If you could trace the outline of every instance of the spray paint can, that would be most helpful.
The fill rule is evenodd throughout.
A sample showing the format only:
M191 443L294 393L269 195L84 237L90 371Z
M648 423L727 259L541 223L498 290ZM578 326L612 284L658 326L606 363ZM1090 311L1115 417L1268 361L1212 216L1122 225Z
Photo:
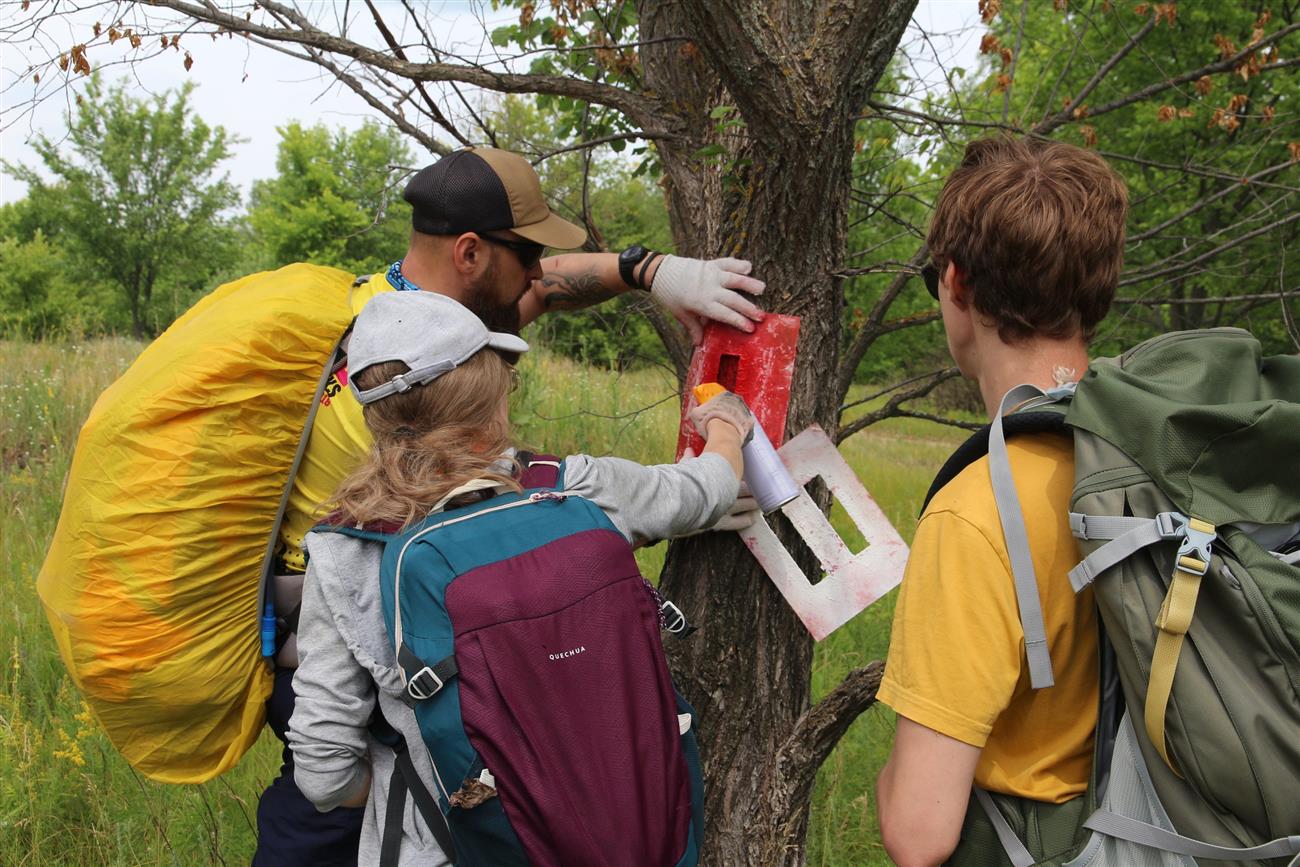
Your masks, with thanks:
M755 421L750 441L741 449L744 462L744 481L757 502L763 514L768 515L797 498L802 489L796 484L761 426ZM697 403L703 404L727 390L718 383L704 383L693 389Z

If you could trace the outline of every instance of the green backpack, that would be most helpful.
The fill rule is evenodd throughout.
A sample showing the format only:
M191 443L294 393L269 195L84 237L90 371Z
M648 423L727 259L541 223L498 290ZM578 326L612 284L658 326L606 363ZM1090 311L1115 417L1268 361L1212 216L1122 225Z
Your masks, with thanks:
M975 865L1194 865L1197 858L1242 864L1300 855L1300 356L1263 357L1259 343L1245 330L1224 328L1167 334L1144 342L1118 358L1097 360L1078 384L1048 392L1022 385L1005 395L997 420L957 450L936 480L930 495L985 452L1013 571L1033 688L1052 686L1052 669L1024 523L1007 460L1006 435L1060 429L1073 435L1076 466L1069 521L1085 558L1068 576L1076 591L1092 583L1100 614L1101 698L1092 776L1086 795L1058 806L975 791L952 863Z

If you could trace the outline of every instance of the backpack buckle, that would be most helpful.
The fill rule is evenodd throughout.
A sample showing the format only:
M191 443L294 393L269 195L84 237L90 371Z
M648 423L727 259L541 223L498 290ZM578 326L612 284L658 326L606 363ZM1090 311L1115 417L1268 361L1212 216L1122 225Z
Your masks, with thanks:
M431 667L425 666L408 680L406 688L407 694L417 701L425 700L437 694L444 687L444 682Z
M1162 512L1155 516L1157 527L1162 538L1180 538L1181 542L1177 554L1177 568L1196 575L1204 575L1208 570L1212 555L1212 544L1217 537L1217 531L1215 526L1199 519L1189 517L1178 512Z
M1177 563L1178 568L1198 575L1204 575L1208 570L1212 554L1212 544L1217 537L1216 526L1192 517L1187 524L1184 538L1179 548Z
M660 613L664 618L663 629L671 634L680 635L684 633L688 627L687 619L679 607L669 600L664 600L660 607Z

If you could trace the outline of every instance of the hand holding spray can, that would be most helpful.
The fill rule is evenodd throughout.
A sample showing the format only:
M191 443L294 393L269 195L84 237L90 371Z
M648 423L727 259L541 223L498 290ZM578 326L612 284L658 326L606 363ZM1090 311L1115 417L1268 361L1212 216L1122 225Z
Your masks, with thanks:
M800 487L795 483L761 426L755 421L749 441L741 448L744 462L744 480L765 516L796 499L801 492ZM712 382L701 384L694 389L695 400L702 405L727 391L721 384Z

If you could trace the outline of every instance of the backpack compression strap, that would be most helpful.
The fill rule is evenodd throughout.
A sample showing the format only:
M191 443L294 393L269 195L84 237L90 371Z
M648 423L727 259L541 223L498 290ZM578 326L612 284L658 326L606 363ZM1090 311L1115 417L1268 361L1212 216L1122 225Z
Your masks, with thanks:
M1098 575L1142 549L1157 542L1178 539L1180 544L1175 560L1175 570L1155 622L1158 631L1150 671L1144 709L1144 719L1147 735L1168 767L1181 778L1181 774L1168 754L1165 736L1165 720L1175 672L1184 640L1192 619L1202 578L1208 570L1217 529L1207 522L1175 512L1162 512L1151 518L1070 514L1070 524L1073 535L1081 540L1110 540L1070 571L1070 582L1077 593Z
M400 863L399 855L403 834L403 820L408 791L413 798L418 812L450 863L454 863L456 855L449 824L432 794L421 780L411 758L405 737L389 723L376 702L375 715L369 729L376 740L394 749L394 770L390 781L381 844L380 867L393 867Z

